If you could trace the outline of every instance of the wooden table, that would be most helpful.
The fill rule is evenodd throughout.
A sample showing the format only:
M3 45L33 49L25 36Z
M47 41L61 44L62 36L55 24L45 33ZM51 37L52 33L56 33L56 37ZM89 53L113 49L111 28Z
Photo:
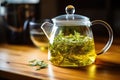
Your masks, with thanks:
M45 52L40 51L38 48L29 46L21 45L13 45L3 44L5 45L0 45L0 77L6 78L12 80L38 80L42 79L47 80L120 80L120 46L116 44L117 45L112 45L112 47L104 54L98 56L95 63L89 66L78 68L67 68L57 67L51 64L47 59L47 51ZM28 62L33 59L37 59L46 61L48 63L48 67L44 69L38 70L36 72L35 67L28 66ZM103 43L97 43L97 47L98 45L100 49L103 45Z

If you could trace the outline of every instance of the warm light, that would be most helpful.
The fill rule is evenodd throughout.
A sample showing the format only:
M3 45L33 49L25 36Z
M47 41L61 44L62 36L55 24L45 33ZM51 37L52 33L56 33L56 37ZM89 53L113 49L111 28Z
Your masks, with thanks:
M1 58L0 62L0 64L1 62L0 67L2 67L8 68L9 67L8 60L8 54L7 56L6 52L1 52L0 55L0 60Z
M17 4L22 3L37 3L41 0L7 0L8 3L19 3Z
M94 78L96 73L96 65L91 65L88 70L89 76L90 78Z
M50 80L54 80L54 78L53 69L51 64L49 64L48 67L48 73Z

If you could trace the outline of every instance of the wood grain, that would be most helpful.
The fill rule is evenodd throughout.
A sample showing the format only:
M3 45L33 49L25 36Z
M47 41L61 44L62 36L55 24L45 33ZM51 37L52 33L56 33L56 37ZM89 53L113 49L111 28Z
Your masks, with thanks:
M47 51L43 52L38 49L39 48L23 45L13 45L3 44L5 45L0 45L0 77L4 77L9 79L12 80L38 80L42 79L47 80L119 80L120 78L120 49L119 45L112 45L112 47L104 54L98 56L95 63L89 66L76 68L64 68L55 66L50 63L47 58ZM48 63L48 67L47 68L36 71L35 68L35 67L28 66L28 61L35 59L43 60ZM96 43L96 47L99 47L96 49L100 49L103 45L103 43Z

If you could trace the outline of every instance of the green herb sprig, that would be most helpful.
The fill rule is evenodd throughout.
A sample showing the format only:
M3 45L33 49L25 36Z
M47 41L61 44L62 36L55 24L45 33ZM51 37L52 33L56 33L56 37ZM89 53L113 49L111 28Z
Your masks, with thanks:
M47 63L42 60L38 60L34 59L34 60L29 61L29 66L37 67L36 70L38 70L46 68L48 65Z

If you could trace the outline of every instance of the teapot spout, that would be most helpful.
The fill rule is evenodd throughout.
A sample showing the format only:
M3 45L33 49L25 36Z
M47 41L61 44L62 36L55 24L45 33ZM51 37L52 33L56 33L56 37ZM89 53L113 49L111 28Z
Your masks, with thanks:
M50 39L50 35L52 31L53 24L49 22L44 22L41 26L41 28L48 39L49 40Z

